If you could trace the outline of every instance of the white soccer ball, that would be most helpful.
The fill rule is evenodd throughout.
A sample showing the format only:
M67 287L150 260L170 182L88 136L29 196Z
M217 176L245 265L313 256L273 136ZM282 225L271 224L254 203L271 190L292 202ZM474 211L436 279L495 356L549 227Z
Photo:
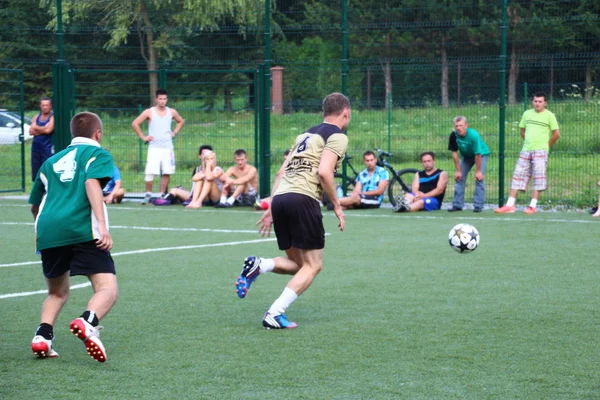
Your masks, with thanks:
M479 246L480 236L478 230L472 225L463 223L455 226L449 231L449 243L452 249L460 253L469 253L475 250Z

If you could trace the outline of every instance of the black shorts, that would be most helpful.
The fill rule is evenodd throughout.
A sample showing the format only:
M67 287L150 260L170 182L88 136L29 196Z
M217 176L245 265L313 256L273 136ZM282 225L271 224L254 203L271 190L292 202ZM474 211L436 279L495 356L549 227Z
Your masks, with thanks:
M273 219L275 232L278 244L280 250L287 250L292 247L305 250L323 249L325 245L325 231L323 226L321 209L318 201L306 195L295 193L288 193L279 195L273 197L271 208Z
M57 278L69 270L71 276L79 275L83 275L87 276L98 273L109 273L116 274L114 263L109 251L97 249L95 240L87 242L57 247L41 250L43 271L46 278Z
M357 208L363 209L374 208L380 208L379 197L378 195L367 195L361 194L360 197L361 200L360 204Z

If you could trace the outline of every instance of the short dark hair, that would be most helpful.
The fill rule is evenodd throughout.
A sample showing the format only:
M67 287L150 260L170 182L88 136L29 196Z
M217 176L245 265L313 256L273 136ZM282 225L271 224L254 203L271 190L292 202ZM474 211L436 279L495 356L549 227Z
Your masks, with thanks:
M72 138L79 137L91 138L98 129L102 129L102 122L97 114L89 112L80 112L73 117L70 123L70 127Z
M286 149L283 154L284 154L284 155L286 158L289 154L291 150L290 149Z
M434 161L436 159L435 154L435 153L431 151L427 151L420 154L420 159L422 162L423 157L427 155L430 155Z
M323 116L326 117L332 115L336 116L341 114L346 108L350 109L350 102L348 98L343 93L334 92L325 97L323 101L322 106Z
M155 93L157 98L160 95L168 95L168 93L166 89L160 88L158 89L157 89Z
M45 97L41 97L40 102L41 103L43 101L49 101L51 105L52 103L52 99L50 97L44 96Z
M376 157L375 153L373 151L369 150L368 150L363 153L363 160L367 155L371 155L375 157Z
M199 148L199 153L197 154L201 155L204 150L208 150L213 151L213 147L210 145L201 145Z
M546 100L547 102L547 96L545 92L539 91L537 92L535 92L533 96L534 98L536 97L540 98L538 97L543 97L545 102Z
M234 156L243 156L241 155L247 156L247 155L246 151L242 149L239 149L234 152Z

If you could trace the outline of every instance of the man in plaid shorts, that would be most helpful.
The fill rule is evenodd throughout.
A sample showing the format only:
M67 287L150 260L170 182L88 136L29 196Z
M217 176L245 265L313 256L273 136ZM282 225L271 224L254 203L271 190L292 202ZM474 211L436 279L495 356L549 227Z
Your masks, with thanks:
M530 204L524 212L528 214L535 214L540 191L547 190L546 172L549 150L560 137L559 127L555 115L546 109L547 101L545 93L541 92L536 92L533 97L533 108L525 111L519 124L521 137L525 140L517 161L511 184L511 191L506 205L495 210L498 213L515 213L515 203L518 191L525 191L530 180L533 176L533 194Z

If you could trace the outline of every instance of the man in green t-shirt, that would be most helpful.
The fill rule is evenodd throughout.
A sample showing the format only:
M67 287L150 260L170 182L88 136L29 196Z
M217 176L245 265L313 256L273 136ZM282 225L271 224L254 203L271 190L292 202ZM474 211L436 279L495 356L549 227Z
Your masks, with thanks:
M489 148L476 130L468 127L468 123L466 117L462 116L457 116L454 120L454 131L450 134L448 150L452 151L452 156L456 170L454 177L456 183L452 208L447 211L451 212L462 211L464 204L464 200L465 184L467 176L474 165L475 167L475 178L476 184L474 196L474 212L482 212L485 201L485 184L484 177L490 152ZM459 163L458 151L463 156Z
M525 140L517 161L511 184L511 191L506 205L495 210L499 213L515 213L515 203L518 191L525 191L530 180L533 176L533 192L530 204L524 212L528 214L535 214L540 191L547 190L546 172L549 150L560 137L559 127L555 115L546 108L548 102L544 92L536 92L533 97L533 108L525 111L519 124L521 137Z
M42 265L48 288L48 296L42 305L41 322L32 341L32 351L40 358L53 358L59 355L51 346L54 337L53 326L69 295L69 275L86 275L92 284L94 292L83 314L71 322L70 329L84 344L90 356L100 362L106 361L106 351L98 336L98 323L109 311L116 301L118 293L114 264L110 253L113 243L108 227L108 216L103 200L102 188L113 177L113 160L111 154L99 146L102 136L102 123L98 115L88 112L83 112L74 116L70 124L73 140L67 148L51 157L42 165L34 182L29 201L35 219L36 239L36 250L41 253Z

